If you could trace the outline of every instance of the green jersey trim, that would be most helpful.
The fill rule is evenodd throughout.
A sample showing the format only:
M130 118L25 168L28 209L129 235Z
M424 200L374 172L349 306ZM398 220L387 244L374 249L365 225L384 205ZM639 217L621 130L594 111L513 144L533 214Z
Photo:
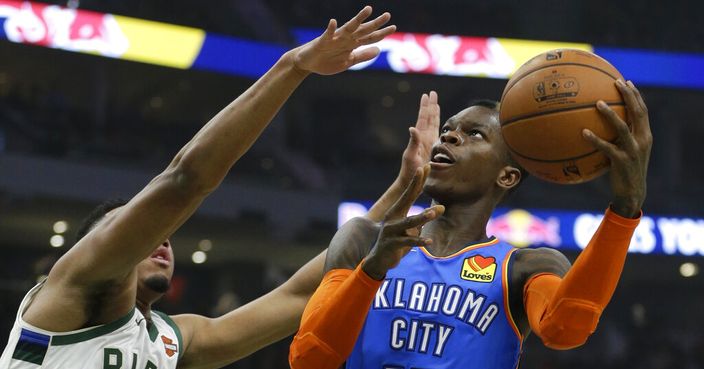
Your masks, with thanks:
M175 331L179 345L178 352L179 359L180 359L183 352L183 341L181 332L179 328L172 318L166 314L159 311L157 311L153 310L153 312L157 314Z
M154 323L152 322L148 322L147 325L148 334L151 341L152 342L156 342L156 339L158 335L159 334L158 329Z
M111 333L123 326L131 319L134 314L135 308L133 308L129 313L121 318L110 323L92 328L85 331L71 334L61 335L54 335L51 340L51 345L56 346L69 345L85 341L107 334Z

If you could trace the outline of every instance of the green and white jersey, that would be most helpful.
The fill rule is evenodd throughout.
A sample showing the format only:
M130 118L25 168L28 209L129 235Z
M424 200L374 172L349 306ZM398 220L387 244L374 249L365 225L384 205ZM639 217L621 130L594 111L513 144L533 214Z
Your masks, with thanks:
M165 314L152 310L152 323L148 323L141 312L135 308L125 316L108 324L67 332L51 332L33 326L22 320L22 315L44 283L40 283L27 293L21 304L7 345L0 359L0 369L172 369L176 368L178 359L181 353L182 338L178 326Z

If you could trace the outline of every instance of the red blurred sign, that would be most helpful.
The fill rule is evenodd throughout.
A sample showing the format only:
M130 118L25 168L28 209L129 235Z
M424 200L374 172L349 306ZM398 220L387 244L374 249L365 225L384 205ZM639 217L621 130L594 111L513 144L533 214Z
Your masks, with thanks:
M386 55L387 61L391 69L400 73L406 73L410 72L459 76L471 75L475 76L480 75L492 77L505 77L511 73L515 67L513 60L496 38L487 38L405 33L396 33L375 44L382 51L381 55ZM372 61L355 66L355 69L362 69L374 62Z
M4 24L4 31L9 41L82 52L93 52L106 56L117 57L123 54L129 47L129 43L113 16L108 14L65 8L54 5L15 1L0 0L0 18L6 18Z

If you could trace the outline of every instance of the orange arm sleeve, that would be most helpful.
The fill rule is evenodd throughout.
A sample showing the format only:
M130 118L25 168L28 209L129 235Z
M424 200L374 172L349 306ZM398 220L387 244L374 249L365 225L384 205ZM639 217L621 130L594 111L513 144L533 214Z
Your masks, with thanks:
M553 274L543 273L531 277L524 286L524 304L531 328L543 341L546 346L555 349L570 349L584 344L589 336L596 328L601 313L610 300L615 290L623 268L632 235L640 220L621 217L609 209L595 234L563 279Z
M362 328L372 301L381 283L371 278L361 269L361 264L354 271L345 269L335 269L328 272L305 308L299 330L292 342L289 355L289 364L292 369L336 369L340 367L351 353L358 336Z

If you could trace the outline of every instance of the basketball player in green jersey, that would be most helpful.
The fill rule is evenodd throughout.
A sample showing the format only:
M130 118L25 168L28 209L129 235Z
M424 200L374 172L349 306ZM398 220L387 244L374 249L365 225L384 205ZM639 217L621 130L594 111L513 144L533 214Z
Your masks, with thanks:
M322 258L317 258L278 289L243 307L216 319L195 315L177 315L172 318L152 311L150 306L164 294L173 272L173 255L168 238L190 217L207 195L216 189L234 163L245 153L297 86L311 73L327 75L342 72L354 64L374 58L379 52L378 48L358 48L378 41L395 31L395 26L382 27L390 18L388 12L363 24L372 12L371 7L365 7L358 15L338 29L335 19L330 21L326 30L320 37L283 55L274 66L251 87L214 117L178 153L167 168L125 205L113 210L96 223L88 233L54 265L47 278L32 289L22 301L8 344L0 360L0 369L46 368L59 369L103 368L150 369L220 367L247 355L294 332L305 304L320 280L311 270L322 270Z

